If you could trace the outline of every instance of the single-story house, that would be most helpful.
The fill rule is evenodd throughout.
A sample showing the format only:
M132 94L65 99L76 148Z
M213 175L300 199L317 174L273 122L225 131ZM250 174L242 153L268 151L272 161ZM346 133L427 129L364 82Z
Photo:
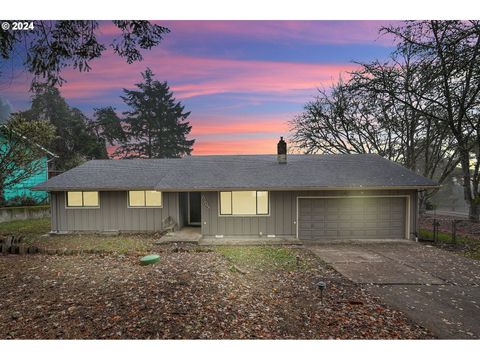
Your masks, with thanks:
M436 183L378 155L369 154L313 155L287 155L285 142L281 139L276 155L192 156L176 159L92 160L36 186L38 190L49 191L51 196L52 232L60 233L89 231L94 232L114 231L133 232L161 231L169 220L178 229L188 226L199 226L202 236L221 237L234 236L287 237L305 240L358 239L412 239L416 237L418 212L418 191L437 187Z

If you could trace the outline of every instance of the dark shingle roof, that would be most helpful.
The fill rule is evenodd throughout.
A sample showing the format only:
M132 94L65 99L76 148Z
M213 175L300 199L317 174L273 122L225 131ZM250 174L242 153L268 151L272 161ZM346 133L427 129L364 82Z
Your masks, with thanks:
M92 160L38 185L33 189L50 191L69 190L109 190L152 189L171 191L262 189L266 190L309 189L388 188L421 188L436 187L436 183L380 156L371 154L342 155L288 155L288 164L279 164L275 155L194 156L178 159Z

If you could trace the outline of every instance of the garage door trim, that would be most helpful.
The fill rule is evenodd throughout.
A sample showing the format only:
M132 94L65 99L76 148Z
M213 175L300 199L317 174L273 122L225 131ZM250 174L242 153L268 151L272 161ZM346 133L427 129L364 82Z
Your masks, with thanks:
M302 199L327 198L406 198L406 212L405 217L406 215L405 228L405 238L408 239L410 238L410 229L411 223L410 225L411 220L410 213L410 195L369 195L349 196L345 196L339 195L337 196L333 195L331 196L297 196L296 201L296 238L299 239L299 200Z

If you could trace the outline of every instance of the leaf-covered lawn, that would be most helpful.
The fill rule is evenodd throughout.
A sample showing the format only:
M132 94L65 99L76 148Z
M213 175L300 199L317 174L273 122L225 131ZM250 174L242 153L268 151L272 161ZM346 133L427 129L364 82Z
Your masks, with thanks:
M437 243L435 245L444 249L454 251L466 257L478 260L480 260L480 240L468 236L457 234L454 242L450 233L443 231L438 231ZM433 231L426 229L420 229L419 234L420 238L426 240L434 240Z
M267 339L388 338L430 338L431 334L424 329L410 322L403 314L385 307L361 287L352 283L319 261L305 249L276 247L220 248L209 249L194 247L178 248L164 245L155 247L151 250L160 255L160 263L140 267L137 255L78 255L74 256L16 255L0 256L0 280L2 285L0 300L0 338L67 338L71 339L112 338L183 338L226 339L263 338ZM315 282L323 279L327 285L322 304ZM246 268L245 273L231 271L232 264ZM295 265L299 255L300 266Z
M153 249L155 239L152 235L142 234L122 234L114 236L110 236L94 234L73 234L71 235L57 235L37 238L30 242L34 245L46 249L60 249L89 251L94 250L111 253L126 254L145 254Z
M0 223L0 236L6 236L10 235L23 236L25 242L43 249L62 250L102 251L112 253L125 254L129 253L136 254L143 254L149 252L154 245L155 239L161 235L155 234L122 234L114 236L110 236L98 234L87 234L47 235L50 230L50 218L43 219L22 220Z
M22 235L28 238L34 238L40 235L47 234L50 230L50 218L45 218L41 219L21 220L0 223L0 235Z
M220 246L212 248L214 251L221 254L233 264L245 269L252 268L264 270L274 269L293 270L297 267L297 258L298 252L291 248L271 246L259 246L255 247L239 246ZM300 263L298 264L303 267L304 264Z

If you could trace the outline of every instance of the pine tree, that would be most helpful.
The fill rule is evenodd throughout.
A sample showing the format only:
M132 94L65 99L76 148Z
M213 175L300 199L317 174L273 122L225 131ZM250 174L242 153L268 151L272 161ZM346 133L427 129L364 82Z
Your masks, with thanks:
M55 169L64 171L76 166L87 160L94 159L103 159L108 158L108 156L104 140L97 137L91 127L89 119L78 109L70 107L62 96L57 88L46 85L38 86L32 98L31 109L19 113L24 118L31 121L38 120L47 120L56 128L56 136L49 149L59 157L55 161Z
M118 147L115 155L125 158L177 158L186 155L190 155L195 139L187 140L187 136L192 128L187 119L191 112L184 112L184 107L181 103L176 101L167 83L153 80L154 74L149 68L142 74L143 82L136 85L139 90L130 90L124 89L125 96L121 96L123 100L132 110L124 112L125 117L127 140Z

